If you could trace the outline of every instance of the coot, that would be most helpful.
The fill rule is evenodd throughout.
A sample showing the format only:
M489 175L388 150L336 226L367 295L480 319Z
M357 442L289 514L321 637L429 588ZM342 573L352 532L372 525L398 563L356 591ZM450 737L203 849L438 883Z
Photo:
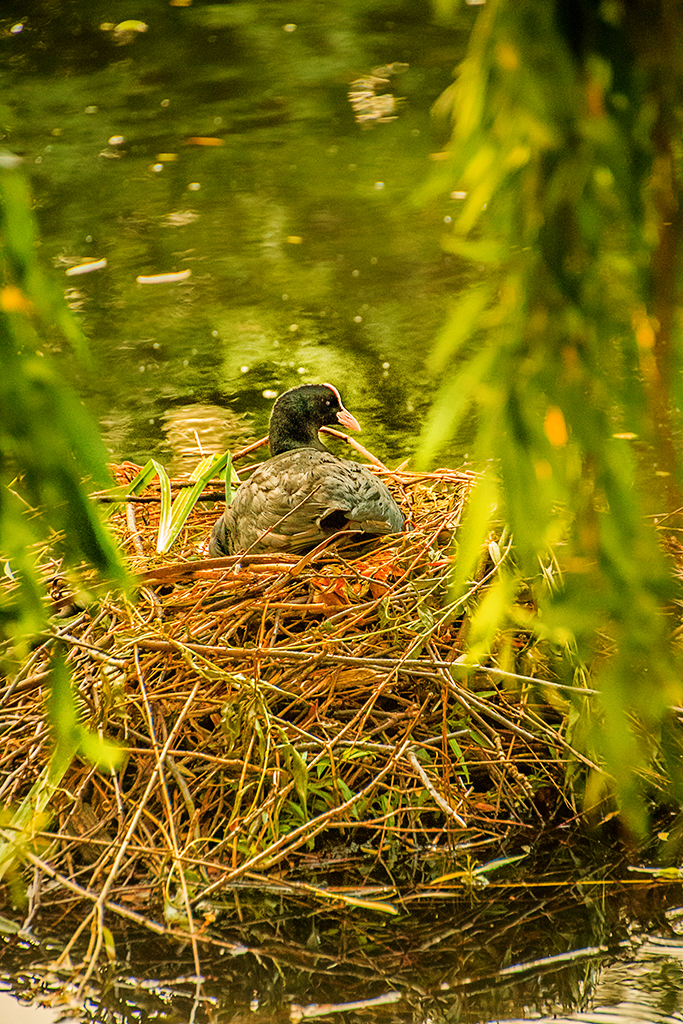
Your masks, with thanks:
M269 440L272 457L239 486L231 503L213 528L208 552L212 558L247 551L253 553L278 552L304 553L339 530L346 529L363 534L378 535L401 532L404 527L404 517L385 484L363 465L336 457L319 441L318 430L325 425L340 425L354 431L361 430L357 420L345 409L338 390L331 384L299 386L284 393L276 401L271 414Z

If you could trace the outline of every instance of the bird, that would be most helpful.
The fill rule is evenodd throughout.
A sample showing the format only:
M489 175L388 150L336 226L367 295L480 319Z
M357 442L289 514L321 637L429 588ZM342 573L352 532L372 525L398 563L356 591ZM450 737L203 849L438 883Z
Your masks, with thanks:
M386 485L364 465L336 457L321 441L317 433L324 425L340 425L352 431L361 431L358 421L344 406L338 389L330 383L301 385L286 391L276 400L271 414L269 432L270 459L257 468L248 480L240 484L233 499L214 526L209 543L209 556L213 558L245 552L253 553L284 552L304 554L341 529L368 535L383 535L403 532L404 517Z

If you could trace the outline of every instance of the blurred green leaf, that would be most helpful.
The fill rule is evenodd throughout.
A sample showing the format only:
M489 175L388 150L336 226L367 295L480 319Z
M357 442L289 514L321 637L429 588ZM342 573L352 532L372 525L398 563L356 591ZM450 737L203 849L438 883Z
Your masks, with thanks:
M469 449L486 474L473 490L460 532L452 595L467 594L491 523L493 503L513 534L510 561L478 606L470 631L470 658L485 656L514 601L517 571L532 581L526 623L542 637L551 637L575 658L591 661L591 684L602 690L588 726L584 705L575 738L611 772L622 810L635 833L645 829L645 779L658 755L656 739L671 706L681 702L683 670L666 611L682 599L679 576L665 559L651 516L683 508L680 405L683 340L677 326L678 275L683 244L683 168L681 158L683 73L678 49L683 32L682 11L653 15L645 50L625 8L582 5L580 32L565 4L499 0L482 6L456 79L434 106L453 126L447 156L420 194L423 199L458 191L459 212L443 247L472 262L473 283L459 298L435 344L430 366L444 377L423 431L419 457L429 462L465 422L475 433ZM550 548L557 568L552 587L532 583ZM604 799L604 772L586 776L586 800ZM646 439L639 454L613 436L622 433ZM597 637L610 652L597 659Z
M494 582L485 592L472 617L468 639L466 662L479 663L485 661L489 655L495 639L499 632L504 626L508 618L510 607L516 595L520 583L509 572L500 571Z
M36 832L45 827L45 815L50 802L58 788L78 749L81 735L69 673L61 656L57 655L53 657L49 708L54 740L54 748L49 762L7 824L0 829L0 879L21 857L22 846L31 843Z
M494 284L485 284L463 292L449 314L447 323L437 336L436 342L429 359L429 369L435 372L443 370L448 360L453 358L459 351L464 343L470 340L478 324L482 313L492 299L495 289Z
M446 251L472 261L482 264L499 264L505 253L499 241L489 239L472 240L452 235L444 237L442 244ZM465 296L470 294L466 292Z
M0 360L4 369L0 379L0 554L8 583L0 592L0 630L9 643L2 655L21 654L29 637L38 632L47 619L47 601L37 562L46 555L39 545L50 545L50 555L63 558L65 569L80 567L84 559L98 569L102 577L125 587L128 578L119 551L83 488L84 477L101 486L110 483L106 451L97 430L80 401L58 377L49 359L41 354L40 332L51 335L57 329L85 360L87 356L86 342L58 287L41 272L36 256L36 233L28 190L21 173L5 161L0 170Z
M419 465L427 465L449 438L456 433L485 387L488 374L496 359L495 346L485 345L479 353L468 361L461 370L445 378L427 417L416 456L416 460Z
M497 512L498 489L495 477L492 473L485 473L479 479L470 493L465 519L458 535L458 555L451 583L451 600L455 601L461 598L471 586L477 567L483 555L483 546Z

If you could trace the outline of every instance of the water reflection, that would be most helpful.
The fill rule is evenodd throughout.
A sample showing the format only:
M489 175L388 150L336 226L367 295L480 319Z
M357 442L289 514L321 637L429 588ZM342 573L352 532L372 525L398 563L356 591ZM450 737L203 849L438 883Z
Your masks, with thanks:
M9 1024L69 1024L76 1021L75 1017L65 1016L63 1009L51 1008L41 1005L22 1003L11 995L0 992L0 1019Z
M580 1004L591 1008L567 1014L518 1018L495 1019L487 1024L524 1024L531 1019L541 1024L680 1024L683 1020L683 944L673 946L668 942L661 942L654 936L644 936L639 943L634 943L627 960L607 964L599 975L594 990L582 993Z
M409 66L397 62L380 68L373 69L372 73L351 83L348 95L357 123L365 127L388 122L396 119L398 110L401 103L401 97L397 97L389 90L393 76L402 74Z
M238 414L221 406L202 404L180 406L170 409L164 415L163 429L166 433L172 456L170 467L173 476L190 475L204 456L237 449L250 434L248 419L244 414Z
M354 911L293 896L286 880L281 885L252 883L241 884L204 909L198 933L201 979L197 979L191 947L107 917L115 945L116 958L91 975L84 988L85 1007L99 1007L98 1019L149 1021L216 1021L246 1016L255 1021L296 1020L303 1007L339 1006L346 1020L462 1022L579 1021L667 1023L683 1021L683 944L666 922L669 903L679 915L680 885L644 885L634 899L628 888L607 890L557 885L552 889L500 886L496 897L421 898L419 885L398 900L399 916L392 918L360 908ZM53 916L40 912L32 927L36 937L5 938L2 965L17 992L59 991L58 976L73 994L82 978L88 935L75 936L83 911L76 901ZM338 857L337 878L325 871L330 886L342 880L354 858L350 851ZM641 903L650 928L641 930L635 914ZM59 955L71 938L68 957L60 967ZM340 1005L370 1002L364 1009Z

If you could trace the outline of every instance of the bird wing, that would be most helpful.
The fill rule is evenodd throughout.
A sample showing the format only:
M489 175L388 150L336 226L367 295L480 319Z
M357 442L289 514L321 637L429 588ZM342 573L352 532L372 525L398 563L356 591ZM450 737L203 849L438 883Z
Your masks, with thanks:
M216 525L212 537L220 535L222 551L227 547L232 551L286 551L301 553L307 551L338 530L344 528L375 534L398 532L403 529L403 517L383 482L359 464L338 459L330 453L311 449L298 449L281 454L268 461L238 488L230 508Z

